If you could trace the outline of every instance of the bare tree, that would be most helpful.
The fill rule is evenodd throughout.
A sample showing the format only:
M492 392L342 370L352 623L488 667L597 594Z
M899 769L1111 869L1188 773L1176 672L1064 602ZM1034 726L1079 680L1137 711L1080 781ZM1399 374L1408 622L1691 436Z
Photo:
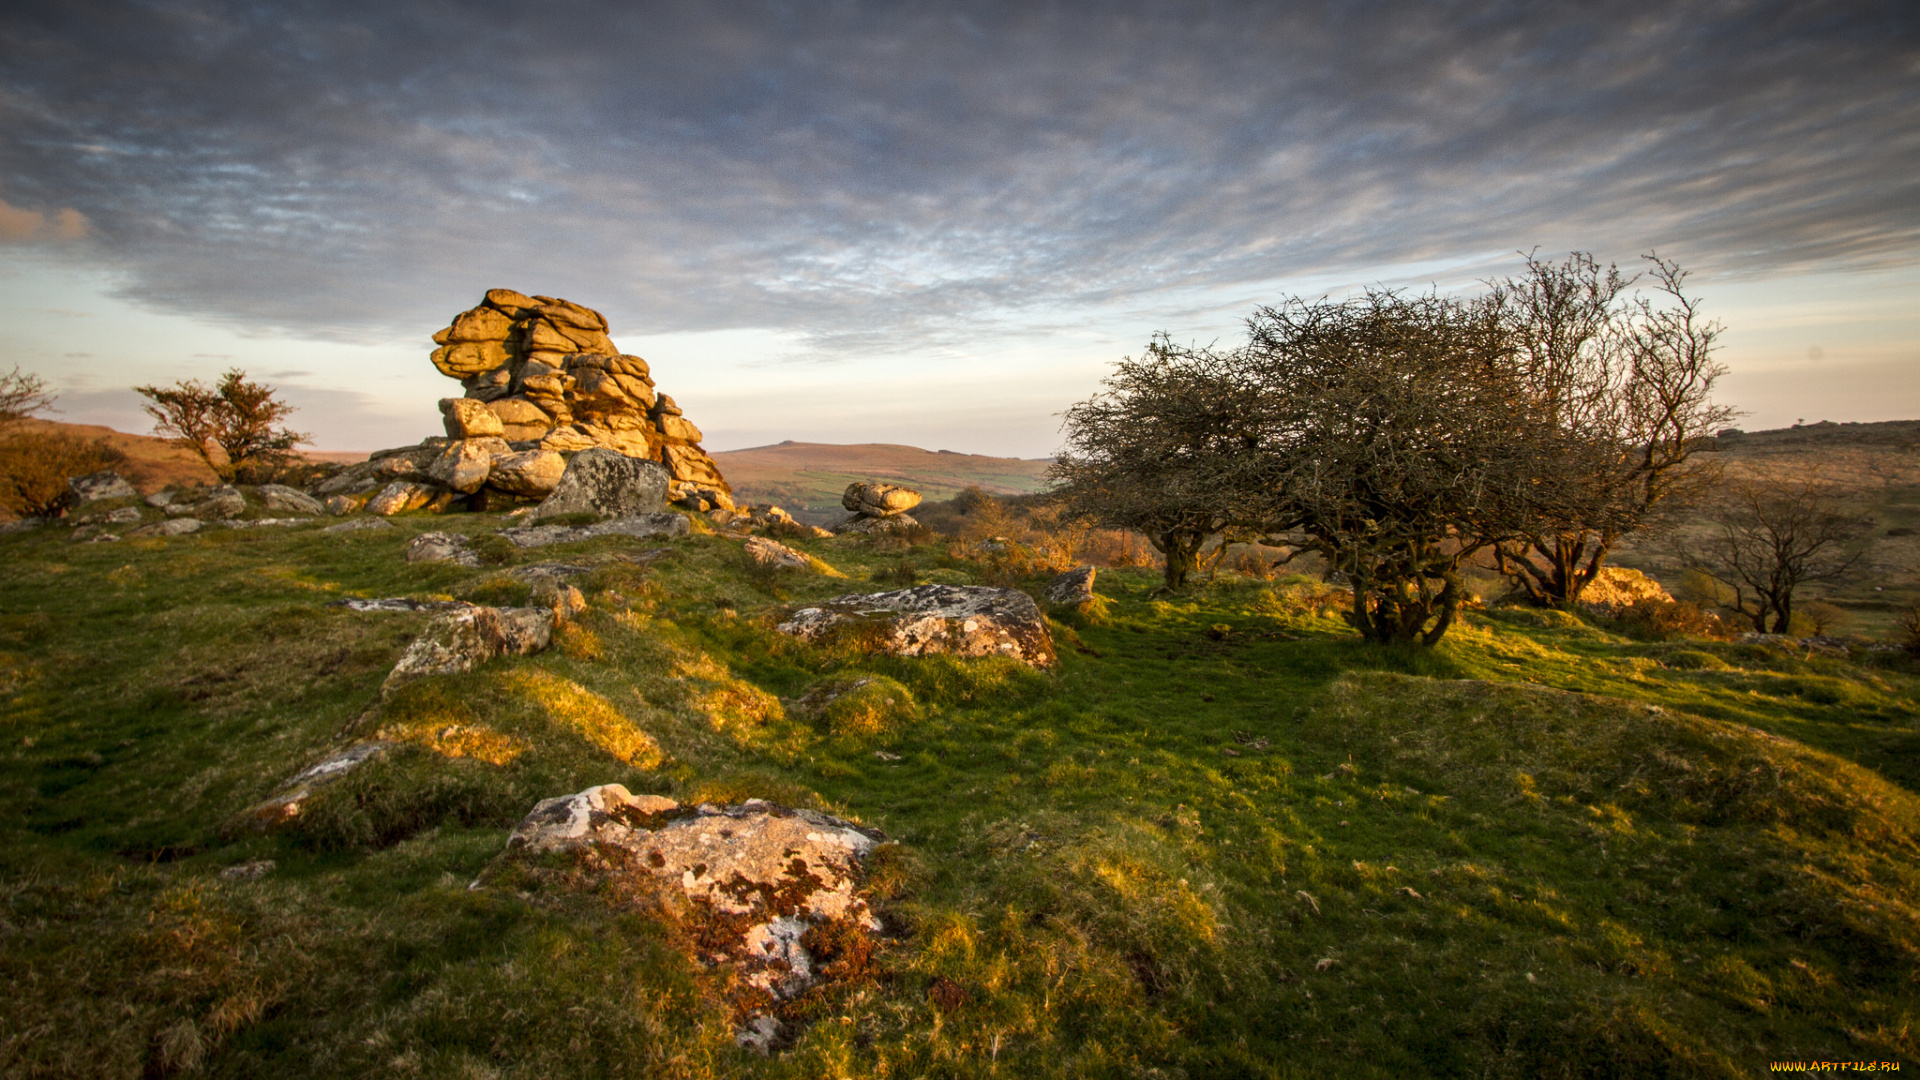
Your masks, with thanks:
M1688 567L1704 573L1727 590L1723 605L1751 620L1756 632L1788 633L1791 624L1795 591L1802 585L1838 578L1865 554L1862 542L1873 526L1872 518L1847 511L1841 497L1809 474L1753 478L1732 484L1706 514L1711 529L1705 538L1682 546L1679 553Z
M292 406L278 400L272 388L248 381L244 372L233 368L212 388L187 379L172 387L138 386L133 389L150 400L144 411L156 419L155 433L196 452L217 475L229 482L254 482L295 457L293 447L311 437L276 425L294 411Z
M1049 471L1056 495L1069 516L1101 526L1141 531L1165 558L1164 582L1167 589L1183 589L1191 572L1203 565L1207 546L1240 520L1242 481L1234 474L1245 471L1257 421L1258 388L1248 385L1235 355L1176 346L1164 336L1154 338L1140 359L1125 358L1104 382L1107 391L1065 412L1066 446Z
M1494 547L1498 566L1534 603L1571 608L1622 537L1653 525L1661 514L1698 497L1718 471L1695 457L1709 435L1733 419L1733 410L1711 402L1712 387L1726 369L1712 359L1720 326L1701 317L1698 300L1684 293L1685 272L1674 262L1649 254L1654 292L1626 295L1633 282L1611 265L1603 269L1589 254L1576 252L1559 264L1526 256L1526 275L1495 284L1490 299L1501 308L1533 394L1553 415L1564 436L1552 485L1562 512L1552 517L1572 524L1529 532Z
M0 376L0 427L5 427L51 407L54 396L46 390L44 380L30 373L22 373L17 366L11 372Z

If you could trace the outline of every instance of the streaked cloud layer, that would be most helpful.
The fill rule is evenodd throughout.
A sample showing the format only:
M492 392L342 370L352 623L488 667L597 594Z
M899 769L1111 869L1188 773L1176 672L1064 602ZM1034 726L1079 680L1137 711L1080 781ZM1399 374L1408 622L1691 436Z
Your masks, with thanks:
M1920 239L1920 7L1894 2L1172 4L544 3L125 3L15 0L0 18L0 221L35 224L14 240L118 276L127 297L257 331L369 341L428 330L496 283L582 298L637 335L752 329L789 335L798 359L935 349L1098 310L1175 311L1201 293L1438 264L1468 269L1518 248L1591 249L1624 261L1653 246L1723 278L1912 266Z

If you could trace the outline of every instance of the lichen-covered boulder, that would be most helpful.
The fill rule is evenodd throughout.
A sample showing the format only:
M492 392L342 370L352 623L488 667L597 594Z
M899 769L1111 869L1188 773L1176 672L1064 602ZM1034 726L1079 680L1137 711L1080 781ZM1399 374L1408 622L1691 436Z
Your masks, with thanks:
M836 817L752 799L735 806L684 806L656 795L633 796L622 785L610 784L542 802L511 832L505 853L473 884L480 888L524 866L529 856L574 852L577 868L562 879L576 887L594 876L620 877L667 902L701 945L699 959L711 967L729 969L740 982L735 998L743 1046L765 1029L766 1009L815 985L819 977L810 932L866 935L882 929L862 889L866 858L887 839L882 833Z
M533 520L579 513L591 513L607 518L623 518L666 512L669 475L666 469L657 463L596 447L581 451L573 457L553 491L534 511Z
M320 515L326 511L326 507L312 496L293 488L278 484L266 484L259 487L256 493L263 505L269 510L279 513L291 513L309 515Z
M430 675L465 672L502 655L526 655L544 650L550 644L555 612L545 608L501 608L473 606L449 611L435 617L405 652L381 687L383 697L404 684Z
M68 479L68 488L75 502L82 504L105 499L136 497L138 493L130 484L115 472L106 470Z
M499 535L520 547L527 548L613 535L623 535L641 538L686 536L690 531L690 525L683 515L671 511L599 522L588 526L538 525L501 529Z
M764 566L801 570L811 569L812 563L805 554L766 538L754 536L746 538L743 551L752 562Z
M850 633L890 654L907 656L946 654L962 656L1009 656L1037 667L1049 667L1057 660L1049 627L1032 598L1015 589L935 584L888 592L843 595L797 611L775 629L809 641Z
M1094 600L1093 586L1095 577L1095 568L1091 566L1081 566L1062 572L1052 579L1043 591L1044 597L1049 604L1067 607L1081 607L1092 604Z
M467 567L476 567L480 564L477 554L470 549L468 536L439 532L428 532L416 536L407 546L405 556L408 563L427 562L448 562Z

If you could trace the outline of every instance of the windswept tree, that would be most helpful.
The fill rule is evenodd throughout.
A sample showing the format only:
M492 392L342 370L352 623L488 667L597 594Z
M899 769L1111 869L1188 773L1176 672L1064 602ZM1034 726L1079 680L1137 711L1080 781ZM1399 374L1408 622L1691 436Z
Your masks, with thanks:
M294 446L310 440L308 435L276 426L294 411L292 406L279 400L271 387L249 381L243 371L232 369L213 388L188 379L169 387L141 386L133 388L150 401L143 409L156 420L155 433L197 453L220 478L229 482L259 482L294 458Z
M1711 578L1726 590L1724 606L1750 620L1756 632L1787 633L1791 629L1796 592L1805 584L1833 580L1848 572L1863 556L1872 518L1849 510L1843 494L1810 475L1778 475L1741 480L1729 485L1707 509L1708 535L1683 543L1680 552L1685 565Z
M1713 386L1726 369L1712 358L1720 326L1701 317L1698 300L1684 293L1685 272L1672 262L1650 254L1652 293L1626 293L1633 283L1612 266L1602 268L1589 254L1576 252L1560 264L1527 257L1526 274L1495 284L1489 299L1499 310L1534 400L1548 410L1562 437L1559 467L1550 482L1562 512L1542 518L1536 527L1494 547L1499 567L1530 600L1544 606L1572 607L1623 537L1653 525L1663 513L1692 502L1710 485L1718 471L1695 457L1708 436L1732 419L1733 410L1712 403Z
M32 373L24 373L16 366L11 372L0 376L0 429L4 429L51 407L54 397L46 388L44 380Z
M1562 448L1550 409L1534 395L1497 308L1489 303L1374 290L1347 302L1293 300L1255 312L1242 361L1265 390L1255 489L1247 493L1253 514L1290 547L1318 552L1352 589L1349 622L1365 637L1376 642L1434 644L1445 634L1466 594L1460 571L1469 556L1526 531L1559 527L1562 508L1542 478Z
M0 511L28 518L58 517L71 506L73 498L68 479L119 466L126 456L103 439L86 439L58 430L25 430L22 421L50 408L55 399L40 377L17 369L0 376Z
M1177 346L1163 336L1154 338L1141 358L1125 358L1104 382L1107 391L1066 411L1064 426L1066 446L1049 471L1055 494L1070 516L1103 527L1142 532L1165 559L1164 582L1168 589L1183 589L1189 575L1203 564L1209 544L1246 517L1243 493L1248 485L1247 471L1259 463L1254 455L1261 388L1248 382L1237 355Z

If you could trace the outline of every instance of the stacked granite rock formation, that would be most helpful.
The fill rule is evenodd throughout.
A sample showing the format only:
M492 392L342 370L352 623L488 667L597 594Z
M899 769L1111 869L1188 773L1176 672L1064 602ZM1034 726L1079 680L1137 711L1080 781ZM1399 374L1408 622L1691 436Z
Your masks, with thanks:
M456 316L450 325L434 334L433 364L445 375L461 380L466 396L440 401L447 438L430 438L415 446L382 452L330 479L319 491L338 496L371 495L364 508L378 514L449 506L457 498L484 509L491 495L540 499L555 490L570 454L598 447L657 463L668 471L668 499L689 510L734 512L730 488L700 444L702 434L668 395L657 393L645 360L618 352L601 313L566 300L493 288L481 304ZM359 505L349 497L332 509L343 513Z
M922 501L921 493L903 486L879 483L855 483L848 486L843 493L842 506L852 514L833 529L837 533L849 532L871 534L911 529L919 523L906 513Z

